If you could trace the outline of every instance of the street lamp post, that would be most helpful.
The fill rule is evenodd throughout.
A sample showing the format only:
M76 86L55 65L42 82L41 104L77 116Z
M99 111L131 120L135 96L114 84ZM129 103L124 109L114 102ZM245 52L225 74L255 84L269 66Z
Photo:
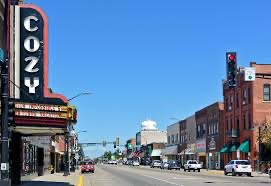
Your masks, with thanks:
M70 138L69 138L71 130L72 130L70 121L68 121L67 125L68 125L67 127L67 131L65 135L65 163L64 175L62 176L66 176L70 175L70 156L69 152L70 150L70 146L69 142ZM92 93L88 92L83 92L69 99L68 98L68 102L69 102L74 99L80 96L85 95L89 95Z
M78 138L80 133L85 133L88 131L83 130L85 131L80 131L75 134L76 138L76 142L75 143L76 145L74 149L75 149L75 152L76 156L75 154L76 158L75 156L76 162L76 169L79 169L78 163L79 157L78 152L79 154L78 147L78 143L79 139Z

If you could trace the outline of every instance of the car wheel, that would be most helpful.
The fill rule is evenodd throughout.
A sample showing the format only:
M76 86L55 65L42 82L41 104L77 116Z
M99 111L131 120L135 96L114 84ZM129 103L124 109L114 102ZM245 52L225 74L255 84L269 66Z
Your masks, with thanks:
M190 168L188 168L188 172L190 172Z
M184 167L184 172L186 172L186 169Z
M250 177L251 177L251 173L247 173L247 176Z
M236 173L234 169L232 171L232 176L236 176Z
M193 173L194 172L197 170L193 169Z
M200 172L200 169L198 169L198 172Z
M224 175L227 175L228 174L225 168L224 170Z
M81 171L81 175L82 174L85 172Z

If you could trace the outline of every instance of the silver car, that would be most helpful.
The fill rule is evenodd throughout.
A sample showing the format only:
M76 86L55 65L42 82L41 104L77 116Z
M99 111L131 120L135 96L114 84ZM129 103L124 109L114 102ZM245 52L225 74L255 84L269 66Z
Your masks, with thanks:
M168 162L164 162L162 163L160 168L163 169L167 169L169 165L169 163Z
M159 167L160 169L161 165L161 161L159 160L156 160L152 161L150 168L151 167L152 168Z

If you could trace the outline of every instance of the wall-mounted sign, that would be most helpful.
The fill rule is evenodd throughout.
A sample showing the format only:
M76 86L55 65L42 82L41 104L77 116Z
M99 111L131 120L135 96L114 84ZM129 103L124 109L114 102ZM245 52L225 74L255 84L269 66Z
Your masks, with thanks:
M15 112L15 116L28 117L32 117L49 118L66 119L67 117L67 113L55 112L38 111L30 111L20 110L16 110Z
M21 24L20 26L21 50L20 54L21 60L20 66L21 70L21 77L20 88L36 98L40 98L44 97L43 88L44 84L43 77L44 68L43 64L44 60L44 55L43 44L44 39L43 35L44 27L44 21L40 13L36 10L29 8L22 8L20 12ZM21 93L20 97L24 100L29 99L26 95Z
M20 109L35 110L51 111L66 112L67 112L67 107L65 106L56 105L42 104L26 103L16 103L15 106L16 109Z
M196 152L199 152L197 153L202 152L206 152L206 140L204 139L202 140L197 140L196 143Z
M255 81L256 68L254 67L246 67L245 70L245 81Z
M216 148L216 142L214 138L211 138L211 140L208 145L210 151L211 150L215 150Z
M13 34L20 34L15 38L19 38L18 42L20 46L17 49L15 46L16 52L20 51L18 55L20 56L19 60L15 60L16 64L14 65L16 66L15 70L11 72L11 77L20 77L19 80L15 80L20 88L20 94L15 96L15 98L23 102L40 103L46 103L55 104L66 105L68 101L64 96L57 94L52 93L48 87L48 20L46 15L40 8L33 5L27 4L20 4L19 7L14 10L18 13L15 20L20 20L16 28L20 30Z

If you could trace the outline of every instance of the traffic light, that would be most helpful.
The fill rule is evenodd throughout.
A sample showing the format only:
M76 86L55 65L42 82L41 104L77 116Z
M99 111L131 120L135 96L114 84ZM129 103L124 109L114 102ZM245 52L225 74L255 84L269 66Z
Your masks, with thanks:
M103 141L103 147L106 147L106 141Z
M113 142L114 146L115 149L116 147L116 142Z
M120 140L118 136L116 139L116 146L119 146L120 144Z
M228 52L227 54L226 52L226 57L227 73L227 79L229 87L230 88L232 88L236 86L237 82L237 59L236 52Z
M8 122L9 126L11 126L15 125L15 105L14 101L9 100L8 103Z

